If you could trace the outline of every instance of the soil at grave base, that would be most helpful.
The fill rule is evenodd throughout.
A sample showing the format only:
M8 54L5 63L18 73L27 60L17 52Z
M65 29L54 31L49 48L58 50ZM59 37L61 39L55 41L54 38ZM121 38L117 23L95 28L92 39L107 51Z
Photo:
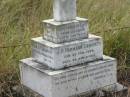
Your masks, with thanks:
M17 74L13 73L14 74L10 73L3 73L5 74L1 73L0 74L0 97L21 97L23 97L19 95L19 96L14 92L11 91L13 91L12 88L14 86L18 85L19 83L19 81L15 80L18 78L14 76ZM118 81L122 84L128 87L129 88L128 91L129 92L128 95L130 92L130 69L126 69L118 71ZM115 94L110 94L110 93L106 96L104 97L108 97L130 97L130 95L128 96L125 92L123 95L117 94L116 95L116 96L115 95ZM83 96L81 97L85 97L87 96Z

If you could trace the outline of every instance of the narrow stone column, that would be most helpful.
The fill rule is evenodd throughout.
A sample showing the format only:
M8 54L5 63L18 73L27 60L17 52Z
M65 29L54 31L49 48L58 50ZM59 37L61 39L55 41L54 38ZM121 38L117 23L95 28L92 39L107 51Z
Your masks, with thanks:
M57 21L63 21L61 22L65 21L68 21L76 19L76 0L54 0L53 7L53 12L54 20Z

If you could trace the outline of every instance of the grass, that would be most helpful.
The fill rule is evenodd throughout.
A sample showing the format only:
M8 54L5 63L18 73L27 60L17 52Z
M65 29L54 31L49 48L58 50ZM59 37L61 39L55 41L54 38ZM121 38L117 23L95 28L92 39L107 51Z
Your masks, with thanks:
M30 40L32 37L36 37L42 35L41 24L41 20L52 18L52 0L0 0L0 89L4 87L6 88L6 85L13 85L15 84L10 82L14 82L18 83L19 77L19 73L18 66L19 60L31 56ZM130 0L77 0L77 8L78 16L86 18L90 19L89 20L89 22L90 32L94 34L102 36L104 40L104 53L118 59L118 66L121 66L121 68L129 68L130 60L130 5ZM5 95L9 97L11 95L9 91L6 91L8 95ZM5 89L8 90L10 89Z

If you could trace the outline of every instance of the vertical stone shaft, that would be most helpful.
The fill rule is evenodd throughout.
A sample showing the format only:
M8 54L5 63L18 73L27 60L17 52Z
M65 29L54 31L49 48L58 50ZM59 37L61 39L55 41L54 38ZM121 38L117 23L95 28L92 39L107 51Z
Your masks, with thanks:
M76 0L54 0L53 7L53 12L54 20L57 21L63 22L66 21L70 21L76 19Z

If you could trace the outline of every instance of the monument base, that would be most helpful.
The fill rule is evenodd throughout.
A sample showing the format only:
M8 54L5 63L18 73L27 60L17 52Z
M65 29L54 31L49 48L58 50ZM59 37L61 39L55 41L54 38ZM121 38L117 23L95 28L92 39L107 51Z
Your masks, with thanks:
M86 19L77 17L76 20L62 22L58 22L53 19L45 20L43 21L44 27L44 33L43 38L46 40L50 41L54 43L59 43L57 44L62 43L69 42L83 39L87 39L88 37L88 20Z
M113 97L111 96L115 97L114 95L116 95L116 97L122 97L127 97L128 93L128 88L118 83L111 85L98 90L96 90L89 92L84 93L79 95L73 96L71 97ZM13 89L14 93L15 91L15 96L13 97L44 97L30 89L25 86L21 85L18 86L15 86Z
M115 59L110 57L104 56L103 60L96 61L88 63L82 64L76 66L65 68L61 70L53 70L47 67L46 65L40 64L32 60L34 59L30 58L22 60L21 59L20 67L21 79L21 83L25 86L26 86L42 95L42 96L49 97L69 97L73 95L77 95L83 93L87 91L92 91L96 89L99 89L103 87L117 83L117 73L116 66L117 64Z
M34 60L40 63L48 66L53 69L63 69L65 67L69 67L80 64L102 59L103 57L103 46L102 39L101 37L90 34L88 39L84 39L70 42L58 44L44 40L42 37L34 38L32 40L32 56Z

